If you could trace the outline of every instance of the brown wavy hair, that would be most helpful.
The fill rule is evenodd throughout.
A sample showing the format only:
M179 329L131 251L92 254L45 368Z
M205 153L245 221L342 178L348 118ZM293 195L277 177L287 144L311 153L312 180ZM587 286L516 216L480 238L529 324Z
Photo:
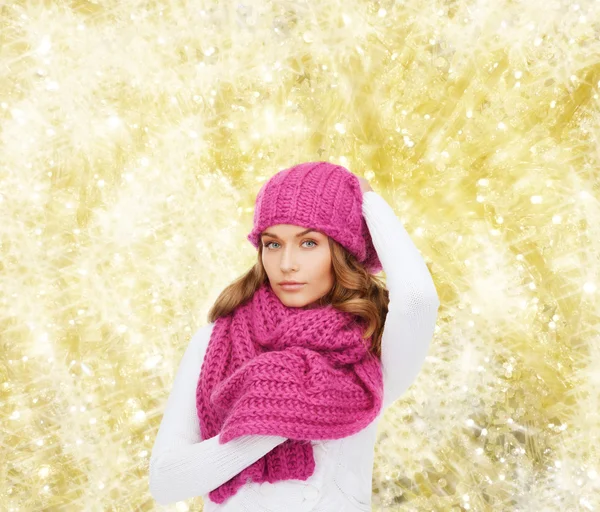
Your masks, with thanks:
M331 305L338 310L356 315L359 323L365 327L362 337L366 339L372 336L369 352L381 359L381 339L389 302L389 293L383 281L379 276L369 273L361 263L348 250L333 239L328 236L334 275L334 284L329 292L316 301L317 306ZM257 261L249 270L226 287L219 295L208 313L208 321L212 322L231 313L235 308L249 300L260 286L269 280L262 262L263 244L259 243Z

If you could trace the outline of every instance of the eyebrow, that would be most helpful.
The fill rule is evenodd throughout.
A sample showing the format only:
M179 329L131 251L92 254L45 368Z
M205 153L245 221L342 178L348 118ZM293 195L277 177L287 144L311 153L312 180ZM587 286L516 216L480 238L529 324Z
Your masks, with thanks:
M317 230L310 228L297 234L295 237L298 238L310 232L318 232ZM270 236L276 238L280 238L276 235L268 232L264 232L261 234L261 238L264 236Z

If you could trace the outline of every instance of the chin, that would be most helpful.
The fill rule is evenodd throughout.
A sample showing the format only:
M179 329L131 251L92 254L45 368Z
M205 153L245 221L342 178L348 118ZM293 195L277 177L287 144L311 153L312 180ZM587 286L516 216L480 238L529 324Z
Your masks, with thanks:
M312 302L304 298L299 296L291 297L287 297L283 295L279 295L280 301L285 305L291 307L304 307Z

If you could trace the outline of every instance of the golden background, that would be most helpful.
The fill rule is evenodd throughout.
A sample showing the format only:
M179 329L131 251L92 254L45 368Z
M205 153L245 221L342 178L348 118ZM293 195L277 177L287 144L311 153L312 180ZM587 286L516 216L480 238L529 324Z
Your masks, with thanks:
M430 266L442 303L429 355L416 382L381 418L373 478L373 511L600 511L600 351L598 291L600 243L599 177L600 173L600 1L273 1L20 1L0 4L0 511L101 510L119 511L160 509L148 492L148 459L182 353L221 290L255 261L256 251L244 237L251 229L254 200L261 185L277 171L303 161L329 160L365 178L393 206ZM167 508L202 510L200 497Z

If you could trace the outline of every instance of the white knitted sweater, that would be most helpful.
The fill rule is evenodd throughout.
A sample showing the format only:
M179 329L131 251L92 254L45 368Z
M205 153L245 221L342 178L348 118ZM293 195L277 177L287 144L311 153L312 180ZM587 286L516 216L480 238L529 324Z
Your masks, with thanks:
M230 479L284 441L286 437L257 435L242 436L220 446L217 437L201 440L195 393L200 370L214 323L209 323L198 330L191 340L180 363L152 451L149 470L150 493L159 504L168 504L198 496L204 499L204 512L308 512L371 511L372 470L377 427L381 414L367 427L354 435L338 440L313 441L316 471L306 481L285 480L274 483L247 483L222 504L215 504L207 497L207 493ZM425 359L434 332L439 304L436 288L423 258L391 206L375 191L366 191L363 200L363 213L384 271L390 300L382 337L382 363L384 379L384 401L382 411L400 397L414 381Z

